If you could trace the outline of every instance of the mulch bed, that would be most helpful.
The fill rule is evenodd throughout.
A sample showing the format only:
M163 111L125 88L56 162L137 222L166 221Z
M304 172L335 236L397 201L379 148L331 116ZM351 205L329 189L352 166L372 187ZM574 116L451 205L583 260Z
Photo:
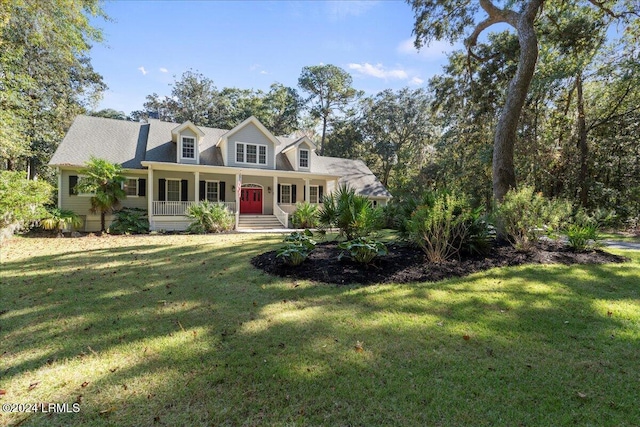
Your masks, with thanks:
M325 242L318 244L314 250L300 266L294 267L284 264L281 258L276 258L276 251L267 252L253 258L251 262L254 266L272 275L336 284L347 284L402 283L432 281L438 281L453 277L459 277L496 267L530 264L597 264L625 262L629 259L598 250L577 253L572 251L566 246L557 242L549 241L539 243L532 252L518 252L508 244L497 244L487 256L472 256L458 260L435 264L427 262L423 252L415 247L396 243L387 245L390 254L378 258L368 266L361 265L346 258L338 261L339 250L336 242Z

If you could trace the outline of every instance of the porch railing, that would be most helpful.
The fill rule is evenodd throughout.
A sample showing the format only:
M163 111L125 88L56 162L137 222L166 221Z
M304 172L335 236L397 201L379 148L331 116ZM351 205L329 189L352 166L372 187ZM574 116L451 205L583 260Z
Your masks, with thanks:
M153 216L184 216L187 209L190 205L197 203L193 201L153 201L152 204ZM233 213L235 213L236 207L236 202L221 202Z
M288 228L288 222L289 214L281 209L277 204L274 209L274 214L276 217L285 228Z

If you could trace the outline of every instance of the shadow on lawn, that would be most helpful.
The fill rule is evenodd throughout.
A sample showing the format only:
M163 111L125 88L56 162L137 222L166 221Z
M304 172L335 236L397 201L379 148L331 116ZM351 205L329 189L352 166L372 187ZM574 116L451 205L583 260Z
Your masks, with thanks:
M258 424L352 424L457 425L598 423L602 419L621 425L638 422L638 411L627 404L638 394L638 374L631 365L637 346L637 334L611 335L631 328L623 316L609 314L593 302L637 300L638 264L583 266L531 266L493 270L461 279L415 285L344 287L304 284L268 276L250 266L249 260L266 246L257 240L222 248L204 244L175 247L151 244L34 258L27 263L6 263L1 319L4 351L18 354L41 349L36 356L3 368L3 384L19 374L77 358L88 361L119 350L132 356L116 366L106 366L89 378L90 386L65 392L69 402L85 394L81 413L31 419L44 425L93 424L97 425ZM15 273L24 269L32 273L27 279ZM589 392L589 399L576 398L576 393ZM169 339L170 346L154 343ZM362 342L361 353L354 345Z

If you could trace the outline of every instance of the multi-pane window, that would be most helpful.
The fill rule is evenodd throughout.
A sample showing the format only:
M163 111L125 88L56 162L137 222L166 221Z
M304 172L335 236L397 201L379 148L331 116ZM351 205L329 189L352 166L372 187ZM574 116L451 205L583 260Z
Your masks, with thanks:
M281 185L280 203L287 204L293 203L291 201L291 185Z
M123 184L123 191L124 189L126 195L129 196L137 196L138 194L138 179L136 178L126 178L126 179Z
M218 186L218 182L208 181L206 183L206 200L212 202L218 202L219 200Z
M319 203L319 195L318 186L310 186L309 189L309 198L310 198L309 202L313 204L318 203Z
M309 166L309 150L304 149L300 149L299 154L299 167L302 168L308 168Z
M250 144L242 143L236 143L236 162L241 163L245 163L265 165L267 164L267 147L263 145Z
M257 146L255 145L247 144L246 149L246 163L250 163L257 164Z
M167 179L166 184L166 201L181 201L181 193L180 195L181 184L180 180L171 180Z
M261 164L266 164L266 146L259 146L259 154L258 163Z
M243 144L238 143L236 147L236 162L244 163L244 151L245 145Z
M194 138L186 137L182 137L182 158L195 159L195 140Z

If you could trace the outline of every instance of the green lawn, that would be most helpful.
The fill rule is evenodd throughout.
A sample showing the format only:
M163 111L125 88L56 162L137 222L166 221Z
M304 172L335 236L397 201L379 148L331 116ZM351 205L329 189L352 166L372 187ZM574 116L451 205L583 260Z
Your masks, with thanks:
M552 426L569 425L640 426L640 368L640 251L627 251L632 263L597 266L525 266L492 270L461 279L405 285L337 286L270 277L250 266L250 257L278 246L282 236L236 234L203 236L88 237L76 239L15 238L1 247L0 321L0 403L79 403L80 413L53 414L0 413L0 425L57 426L297 425Z

